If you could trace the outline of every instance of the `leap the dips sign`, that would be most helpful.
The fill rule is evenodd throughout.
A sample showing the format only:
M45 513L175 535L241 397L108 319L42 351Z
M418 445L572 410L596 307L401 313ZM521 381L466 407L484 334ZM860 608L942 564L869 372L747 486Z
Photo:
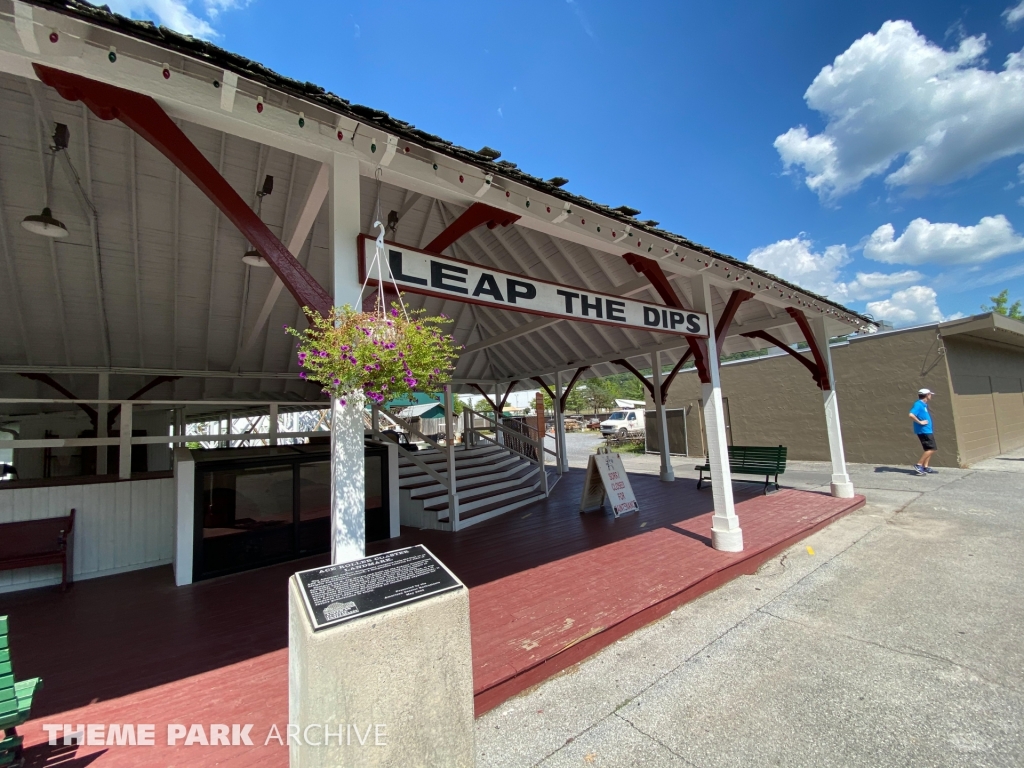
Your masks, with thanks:
M498 307L513 311L658 332L701 337L708 337L707 315L700 313L680 310L539 280L436 255L389 243L387 247L388 265L400 290L460 301ZM361 269L363 276L369 270L375 251L375 240L360 235Z

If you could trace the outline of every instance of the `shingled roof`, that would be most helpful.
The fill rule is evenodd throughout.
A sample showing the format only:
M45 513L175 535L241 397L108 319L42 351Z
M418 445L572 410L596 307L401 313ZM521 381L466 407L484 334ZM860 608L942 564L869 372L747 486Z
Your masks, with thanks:
M80 0L27 0L30 4L100 26L234 73L266 87L319 106L329 111L378 128L402 139L476 167L484 173L509 180L579 207L618 221L636 231L643 232L729 264L741 266L744 270L839 309L871 326L879 325L874 319L747 263L659 227L656 220L637 220L640 210L624 205L612 207L564 190L568 180L561 176L545 180L525 172L514 163L500 158L502 153L487 146L477 151L462 147L375 108L353 103L311 82L303 82L277 73L263 65L210 43L146 21L135 20L112 12L108 6L96 6Z

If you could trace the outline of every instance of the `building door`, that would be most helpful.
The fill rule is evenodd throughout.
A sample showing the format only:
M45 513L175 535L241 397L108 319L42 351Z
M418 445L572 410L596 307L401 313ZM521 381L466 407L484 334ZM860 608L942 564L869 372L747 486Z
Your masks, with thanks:
M1000 453L1005 453L1024 445L1024 394L1022 394L1022 380L1018 378L992 376L991 383Z

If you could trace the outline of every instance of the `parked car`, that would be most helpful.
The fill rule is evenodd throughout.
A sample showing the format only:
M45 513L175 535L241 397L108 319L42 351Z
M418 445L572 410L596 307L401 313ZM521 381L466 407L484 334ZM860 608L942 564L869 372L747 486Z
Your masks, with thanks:
M603 437L617 436L623 439L632 433L645 431L645 414L644 409L639 409L622 410L611 413L608 418L600 423L601 432Z

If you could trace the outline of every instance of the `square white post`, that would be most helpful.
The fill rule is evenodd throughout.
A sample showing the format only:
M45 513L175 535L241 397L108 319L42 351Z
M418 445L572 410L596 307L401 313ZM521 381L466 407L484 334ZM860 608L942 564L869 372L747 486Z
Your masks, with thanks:
M380 440L380 413L379 408L375 403L371 403L371 434L375 440Z
M269 406L268 426L269 440L269 444L273 446L278 445L279 419L279 408L277 403L271 403Z
M743 539L739 520L736 514L731 481L719 370L717 344L714 333L715 323L711 293L711 284L703 274L697 274L691 280L694 310L707 314L710 333L707 342L709 357L707 363L711 381L702 385L702 393L714 507L715 512L712 521L712 543L714 548L723 551L743 551Z
M445 452L447 468L447 477L449 485L448 501L449 509L449 518L453 531L457 531L460 527L456 472L456 461L454 435L454 415L452 389L450 384L444 384L443 389L443 405L445 416Z
M331 430L331 517L332 563L348 562L365 556L365 467L363 410L365 401L361 392L345 399L345 405L338 399L332 399ZM329 235L330 263L332 267L332 293L335 305L350 305L358 309L360 305L357 242L360 231L360 183L358 163L354 158L334 154L331 166L328 204L330 228Z
M568 464L566 446L566 437L564 425L564 415L561 408L562 388L560 371L555 371L555 384L554 413L556 438L557 470L560 475L568 470Z
M662 382L660 355L660 351L654 351L651 355L653 395L655 410L655 416L658 424L659 444L661 462L660 479L664 482L671 482L675 479L670 457L667 430L667 420L664 407L661 388Z
M132 459L131 454L132 420L132 404L129 400L121 403L120 420L119 457L119 479L130 479Z
M109 403L102 402L97 404L97 417L96 434L97 438L104 438L108 437L107 424L109 409ZM108 470L108 446L99 444L96 448L96 475L106 475ZM103 400L109 399L109 373L99 373L98 378L98 399Z
M847 472L844 447L842 439L835 380L829 345L829 338L825 324L824 316L808 319L816 342L825 362L831 389L823 391L824 406L832 469L830 489L832 496L840 498L852 498L855 494L854 487Z
M173 563L176 587L191 584L193 580L193 564L195 512L195 462L190 451L182 445L173 449L176 517L174 559Z

